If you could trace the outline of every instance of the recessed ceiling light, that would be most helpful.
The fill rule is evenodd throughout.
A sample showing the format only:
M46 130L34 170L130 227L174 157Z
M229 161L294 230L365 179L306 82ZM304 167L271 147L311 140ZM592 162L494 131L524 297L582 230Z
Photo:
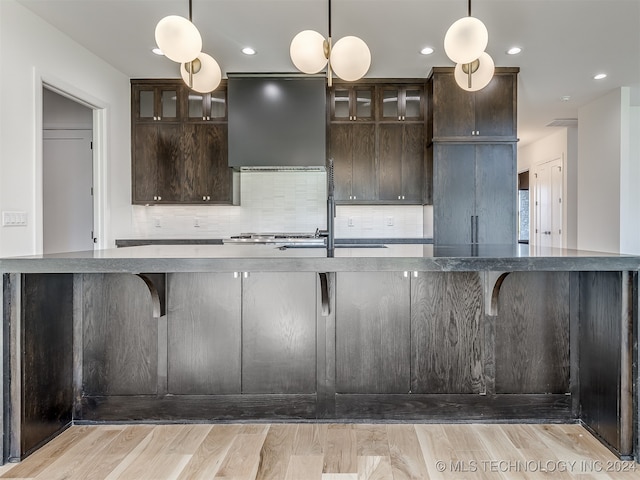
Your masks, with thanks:
M435 50L431 47L425 47L419 52L423 55L429 55L433 53L434 51Z
M570 101L570 98L572 98L568 95L566 95L561 97L561 101L566 102Z
M255 49L254 49L250 47L245 47L242 49L242 53L243 53L246 55L255 55L256 53Z
M523 48L515 46L510 48L505 52L509 55L516 55L520 53L521 53L522 49Z
M156 47L151 50L154 54L161 56L165 55L164 54L160 48Z
M596 80L600 80L603 79L607 77L607 74L603 73L598 73L600 74L596 74L593 78Z

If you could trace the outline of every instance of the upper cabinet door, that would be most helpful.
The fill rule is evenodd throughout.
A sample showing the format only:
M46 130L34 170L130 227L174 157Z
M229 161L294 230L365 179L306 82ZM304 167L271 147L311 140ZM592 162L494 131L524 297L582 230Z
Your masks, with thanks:
M515 75L509 74L497 74L487 86L475 94L475 130L479 133L476 135L484 137L488 136L511 137L516 137L516 106L517 102L516 95L516 79Z
M135 121L163 121L174 122L180 120L182 103L180 98L181 92L181 88L174 85L170 86L157 86L142 84L138 84L133 87L132 109Z
M186 95L188 108L187 115L190 122L199 121L225 122L227 119L227 109L226 90L219 90L209 93L200 93L193 91L188 91Z
M331 88L331 121L373 121L375 117L374 86L359 85L360 86L339 86Z
M433 79L433 99L432 103L433 127L433 135L434 139L446 137L471 137L475 127L474 98L473 93L467 92L460 88L455 81L453 73L449 74L434 74Z
M493 78L486 87L476 92L468 92L459 87L455 81L452 68L442 68L432 74L432 108L430 114L434 140L453 140L457 138L464 141L482 140L489 141L516 141L517 75L517 68L497 68Z
M379 88L379 113L381 121L420 121L424 119L424 88L421 86L384 85Z

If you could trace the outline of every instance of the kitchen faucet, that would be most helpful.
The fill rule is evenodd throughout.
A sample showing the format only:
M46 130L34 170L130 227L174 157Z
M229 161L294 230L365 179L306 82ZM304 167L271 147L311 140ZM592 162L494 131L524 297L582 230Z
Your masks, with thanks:
M317 227L315 234L318 237L326 237L327 257L334 257L335 243L334 221L336 212L334 193L334 175L333 158L328 159L327 176L327 226L326 230L321 230Z

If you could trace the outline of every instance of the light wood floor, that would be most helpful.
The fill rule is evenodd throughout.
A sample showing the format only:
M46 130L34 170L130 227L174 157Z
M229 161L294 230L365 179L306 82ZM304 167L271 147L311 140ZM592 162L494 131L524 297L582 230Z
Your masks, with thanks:
M74 426L22 462L0 467L0 478L46 480L186 479L215 480L275 479L292 480L360 480L451 479L460 480L480 478L513 479L640 479L640 466L632 462L621 462L583 428L577 425L460 425L308 424L198 425L158 425Z

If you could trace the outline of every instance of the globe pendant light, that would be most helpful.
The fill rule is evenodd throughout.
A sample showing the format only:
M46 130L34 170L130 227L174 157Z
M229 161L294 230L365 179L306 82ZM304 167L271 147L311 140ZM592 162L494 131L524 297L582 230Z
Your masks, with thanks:
M454 77L458 85L466 91L476 91L485 87L492 79L495 68L493 60L485 51L488 44L488 32L485 25L478 19L471 16L471 0L468 0L468 16L460 19L453 23L445 35L444 44L445 51L448 57L457 64L454 71Z
M315 74L324 69L328 61L328 41L319 33L312 30L304 30L297 34L293 39L290 46L290 56L297 69L307 74Z
M160 20L156 27L155 36L158 46L168 58L181 64L180 69L181 76L188 87L200 93L208 93L214 90L220 84L222 75L220 67L213 57L202 52L202 39L198 30L192 22L192 0L189 0L189 19L174 15L168 16Z
M157 25L155 31L155 39L158 46L167 58L178 63L188 62L194 59L202 49L202 39L198 30L192 22L183 17L175 15L170 15L160 20Z
M180 71L184 82L193 90L200 93L208 93L216 89L221 82L222 74L219 64L208 54L201 52L195 60L181 64Z
M444 44L445 53L453 62L465 64L470 63L479 58L480 54L485 51L488 44L488 32L485 25L479 19L469 16L460 19L453 23L445 35Z
M487 86L493 76L495 68L493 59L484 51L477 60L467 64L457 64L454 70L454 76L457 84L466 91L477 91Z
M327 71L328 85L332 86L332 72L345 81L354 81L363 77L369 69L371 62L371 54L369 48L363 40L354 36L348 36L338 40L332 47L331 36L331 0L328 0L328 38L324 38L320 33L310 30L299 32L293 39L290 46L290 57L296 68L304 73L311 74L320 73L328 64Z

